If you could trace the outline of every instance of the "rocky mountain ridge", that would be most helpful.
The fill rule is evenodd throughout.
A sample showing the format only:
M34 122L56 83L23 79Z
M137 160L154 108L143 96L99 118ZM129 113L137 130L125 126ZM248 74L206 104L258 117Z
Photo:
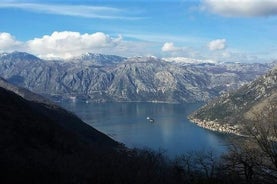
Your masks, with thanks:
M236 89L246 83L253 80L258 76L263 74L271 67L270 64L242 64L236 63L218 64L212 63L190 64L185 65L181 64L168 62L156 57L138 57L126 58L118 56L95 54L89 53L71 60L46 60L40 59L28 53L15 52L0 56L0 76L6 79L7 81L53 99L59 100L64 99L76 99L95 102L118 101L137 101L177 103L189 102L206 101L228 90Z

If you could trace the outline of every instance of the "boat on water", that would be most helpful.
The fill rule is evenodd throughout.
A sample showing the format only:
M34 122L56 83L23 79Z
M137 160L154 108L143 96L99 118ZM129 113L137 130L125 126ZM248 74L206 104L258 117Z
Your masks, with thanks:
M148 117L146 118L149 122L153 123L155 120L152 118Z

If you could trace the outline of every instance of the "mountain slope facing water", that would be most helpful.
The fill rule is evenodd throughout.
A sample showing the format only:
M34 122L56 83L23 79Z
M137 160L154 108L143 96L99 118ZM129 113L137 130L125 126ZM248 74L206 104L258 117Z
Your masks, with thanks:
M271 103L277 103L277 67L276 67L265 75L246 85L234 92L227 93L212 101L195 112L189 117L199 125L209 129L219 131L243 134L244 132L240 123L245 119L249 119L253 116L253 112L258 111L262 109L267 105Z
M2 90L1 103L2 109L1 113L2 121L8 122L11 119L18 119L18 121L24 120L24 118L21 119L15 116L25 116L24 113L31 114L26 116L30 116L38 117L44 122L50 121L55 123L59 126L74 134L85 141L89 143L93 143L112 146L113 145L117 145L117 143L103 134L91 127L85 123L72 113L67 111L63 109L41 96L33 93L23 88L15 86L0 78L0 87ZM18 109L22 109L22 114L20 113L12 112ZM11 102L9 104L9 100L5 99L5 94L9 98ZM6 116L8 119L2 119ZM21 97L17 96L16 94L20 95Z

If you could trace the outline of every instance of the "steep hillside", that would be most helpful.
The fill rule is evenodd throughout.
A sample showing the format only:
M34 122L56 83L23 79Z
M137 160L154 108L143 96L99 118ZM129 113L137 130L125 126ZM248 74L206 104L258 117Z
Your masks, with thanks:
M55 105L47 99L43 97L40 95L33 93L26 89L21 87L16 86L10 83L4 79L0 77L0 87L1 87L5 89L13 92L25 99L31 101L42 103L50 105Z
M30 107L26 109L38 115L38 116L47 117L47 119L53 121L62 127L69 131L74 133L87 142L100 144L112 146L110 145L117 145L117 143L103 134L93 128L80 120L77 116L63 109L41 96L33 93L23 88L18 87L11 84L0 78L0 87L7 90L17 94L23 98L23 100L27 100L26 102Z
M197 70L183 67L179 67L165 63L159 60L148 60L133 62L127 62L114 68L113 73L113 80L107 91L107 95L111 97L116 101L147 101L170 102L179 103L177 102L196 101L202 101L207 99L211 96L212 90L208 91L206 87L210 82L207 75Z
M269 68L270 64L243 64L233 63L221 64L215 63L187 64L168 62L155 57L138 57L126 58L122 57L89 53L69 60L43 60L26 53L14 52L16 53L4 54L0 55L0 76L6 79L10 82L56 100L76 98L81 100L97 102L114 101L136 101L167 102L176 103L202 101L206 101L230 89L236 89L242 85L254 79L258 76L265 73Z
M176 183L173 173L165 163L162 157L157 154L146 151L129 150L123 147L108 137L85 124L75 116L56 106L27 100L8 90L0 87L0 174L0 183L18 184L19 183L61 184L74 183L160 183Z
M258 111L262 109L267 105L271 103L277 103L277 66L267 74L260 77L254 81L242 87L236 91L224 94L218 98L210 102L195 112L189 117L200 126L217 131L230 132L234 133L243 134L242 125L239 123L246 119L250 119L254 112Z

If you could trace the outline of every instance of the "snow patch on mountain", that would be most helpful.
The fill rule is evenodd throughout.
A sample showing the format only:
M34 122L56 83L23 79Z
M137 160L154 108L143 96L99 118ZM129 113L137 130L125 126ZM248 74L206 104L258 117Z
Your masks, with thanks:
M182 64L197 64L208 63L215 64L219 62L212 60L204 60L191 58L181 57L168 57L166 58L161 58L165 61L168 62L172 62Z

